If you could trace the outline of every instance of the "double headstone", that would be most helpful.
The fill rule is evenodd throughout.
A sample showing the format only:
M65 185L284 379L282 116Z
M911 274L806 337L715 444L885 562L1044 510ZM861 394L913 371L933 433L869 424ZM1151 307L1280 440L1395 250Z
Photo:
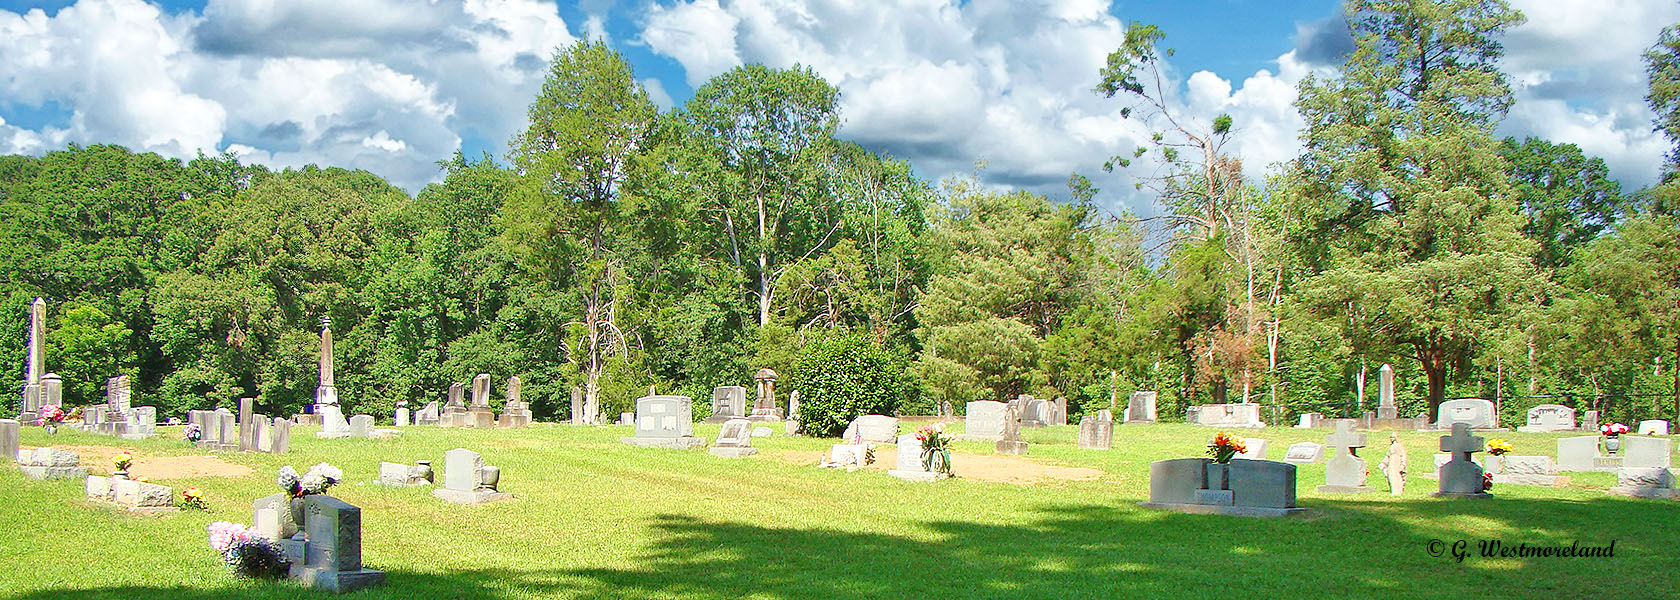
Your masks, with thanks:
M756 453L756 449L752 447L752 422L744 418L735 418L724 423L713 446L710 450L711 455L727 458L742 458Z
M474 504L511 498L512 495L498 491L500 471L497 467L485 465L480 453L458 447L445 453L444 476L445 481L444 488L434 489L434 496L447 501L462 504Z
M1077 445L1078 449L1108 450L1112 448L1113 426L1113 421L1110 411L1105 409L1100 411L1095 415L1083 415L1079 423L1079 431Z
M1330 456L1326 459L1326 484L1316 488L1322 493L1361 493L1373 491L1367 484L1367 469L1365 461L1357 455L1357 450L1367 444L1367 434L1354 432L1355 419L1338 419L1333 422L1336 429L1334 433L1327 435L1325 444Z
M1531 408L1527 412L1526 424L1517 428L1518 432L1539 433L1545 433L1567 431L1572 431L1576 430L1575 410L1567 406L1555 404L1542 404Z
M1213 463L1209 458L1182 458L1157 461L1150 464L1150 500L1139 504L1145 507L1193 513L1210 513L1243 516L1283 516L1304 512L1296 503L1296 465L1266 460L1233 459L1227 464Z
M1266 426L1260 417L1260 404L1250 403L1230 403L1226 404L1217 404L1201 405L1196 413L1193 423L1206 426L1227 427L1260 428Z
M1467 424L1473 429L1492 429L1497 427L1495 413L1495 408L1492 402L1484 399L1467 398L1444 401L1439 405L1437 428L1442 429L1451 429L1457 423Z
M25 476L36 480L49 479L82 478L87 476L87 469L79 466L79 457L74 451L52 448L36 448L20 451L16 454L20 469Z
M866 442L883 443L889 443L895 441L898 435L898 419L893 417L881 415L863 415L852 420L842 437L849 441L855 438Z
M1035 398L1029 395L1023 394L1018 397L1017 402L1020 411L1019 422L1021 427L1043 427L1049 424L1053 407L1046 400Z
M1600 437L1596 435L1561 438L1557 440L1557 449L1556 464L1560 471L1580 471L1591 472L1595 471L1612 472L1621 466L1622 457L1601 455L1599 451Z
M1008 406L1003 403L994 401L975 401L967 403L965 421L965 439L993 441L1001 439L1004 431Z
M671 395L650 395L637 400L634 416L635 436L620 439L624 443L641 446L677 449L687 449L705 446L706 440L693 436L692 403L690 397Z

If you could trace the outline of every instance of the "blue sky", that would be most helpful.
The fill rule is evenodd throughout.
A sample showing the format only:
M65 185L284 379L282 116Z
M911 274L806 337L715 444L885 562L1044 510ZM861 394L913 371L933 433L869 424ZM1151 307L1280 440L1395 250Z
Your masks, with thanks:
M1000 0L699 0L546 2L539 0L224 0L150 3L140 0L0 1L0 153L40 154L72 144L115 143L172 156L233 151L245 160L282 168L310 163L368 169L413 192L440 176L435 163L457 151L501 155L541 82L543 63L557 46L602 36L627 57L656 102L679 106L707 78L742 63L810 66L842 90L842 137L911 162L920 175L934 179L976 172L986 183L1062 197L1071 171L1094 177L1110 210L1155 213L1154 200L1131 186L1130 173L1101 174L1103 159L1130 150L1147 132L1117 115L1120 103L1090 94L1100 64L1132 20L1160 24L1174 53L1168 73L1175 109L1195 119L1230 112L1237 120L1236 150L1255 180L1296 152L1299 121L1291 106L1296 81L1310 73L1330 74L1348 44L1338 2L1233 0L1012 2ZM1654 1L1513 0L1530 21L1509 33L1505 65L1518 99L1499 133L1573 143L1610 163L1613 176L1632 188L1655 182L1665 142L1651 132L1640 55L1664 24L1680 22L1680 4Z

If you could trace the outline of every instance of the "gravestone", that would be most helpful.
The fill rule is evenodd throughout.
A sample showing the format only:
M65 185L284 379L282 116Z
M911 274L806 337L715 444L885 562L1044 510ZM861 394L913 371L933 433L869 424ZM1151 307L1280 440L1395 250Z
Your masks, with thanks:
M254 398L239 398L238 403L238 443L240 452L249 452L255 450L256 446L253 412Z
M433 484L433 475L429 461L421 460L415 465L406 465L398 463L381 462L379 466L379 478L377 484L394 487L401 487L424 486Z
M1265 460L1268 447L1268 441L1264 439L1254 438L1244 438L1246 448L1246 452L1234 454L1234 458L1240 458L1252 460Z
M571 389L570 396L570 405L569 405L571 424L576 425L581 425L585 423L583 401L583 397L580 388L575 386Z
M1393 419L1398 418L1397 407L1395 403L1394 388L1394 373L1391 365L1385 364L1379 369L1379 404L1377 412L1377 419Z
M1559 470L1584 472L1599 471L1613 471L1621 466L1621 457L1607 457L1599 453L1600 436L1593 435L1562 438L1557 441L1557 454L1556 463Z
M1621 452L1623 457L1622 468L1661 468L1666 469L1671 467L1671 457L1670 450L1671 440L1663 438L1622 435L1622 447Z
M1299 421L1295 428L1317 428L1322 426L1325 420L1321 413L1312 412L1299 415Z
M1323 462L1324 458L1324 445L1312 442L1301 442L1288 446L1283 462L1294 464L1311 464Z
M1317 487L1320 493L1363 493L1375 491L1367 485L1367 467L1365 461L1356 452L1367 444L1367 434L1354 432L1355 419L1337 419L1332 422L1335 432L1326 436L1326 484Z
M800 415L800 394L798 390L792 390L789 395L788 406L789 406L787 415L790 420L797 420Z
M176 512L180 509L174 505L174 494L172 488L165 486L132 480L98 476L86 476L84 483L85 494L88 499L109 504L114 504L135 513L153 513Z
M673 449L688 449L706 446L706 439L693 436L692 406L690 397L673 395L650 395L638 399L634 415L635 433L633 437L621 438L621 442L632 445Z
M754 376L757 392L757 397L749 419L755 421L781 421L784 415L775 400L774 384L777 379L777 374L769 368L762 368Z
M1558 476L1558 469L1551 457L1526 455L1508 455L1489 456L1485 459L1487 472L1493 473L1493 483L1502 484L1544 486L1556 486L1567 482L1569 478Z
M121 375L106 379L106 408L111 412L122 414L126 413L131 407L131 389L128 375Z
M342 412L342 408L336 405L325 405L318 408L318 413L321 417L322 423L322 431L316 433L317 437L332 439L349 437L351 433L349 424Z
M256 425L255 430L256 451L268 453L273 451L273 422L265 415L258 414L254 416L254 421Z
M325 495L309 495L304 497L304 521L302 529L306 536L303 540L293 539L282 540L281 545L291 562L288 577L311 587L336 593L344 593L384 584L385 572L365 568L362 563L362 521L360 508L333 497Z
M321 343L319 362L319 381L315 409L317 414L322 413L321 408L325 406L336 406L338 401L334 379L334 367L333 340L330 317L322 316Z
M1191 513L1273 517L1301 514L1305 510L1296 505L1296 465L1266 460L1233 459L1229 464L1217 464L1206 458L1183 458L1158 461L1150 463L1150 500L1138 504L1143 507Z
M39 418L38 412L43 400L42 379L45 373L44 362L45 353L44 349L46 305L43 299L37 297L31 305L30 312L30 328L25 382L18 418L21 424L35 425Z
M854 419L848 427L843 437L847 440L851 440L855 437L867 442L886 443L895 441L898 434L898 419L893 417L878 415L863 415Z
M833 468L844 468L849 471L866 467L868 462L868 444L832 444L828 459L822 466Z
M398 427L408 427L411 423L411 415L410 410L406 407L399 407L394 410L393 417L393 426Z
M1029 395L1022 394L1018 399L1020 413L1019 422L1022 427L1045 427L1048 423L1051 410L1045 400L1035 398Z
M1157 391L1136 391L1130 395L1124 417L1124 424L1142 423L1147 424L1157 422Z
M511 376L506 383L504 409L499 421L500 426L508 428L523 428L528 427L531 421L531 414L528 403L522 400L522 382L518 376Z
M142 406L131 410L127 419L126 432L121 436L125 439L143 439L151 437L156 434L156 407Z
M1017 455L1024 454L1028 444L1020 439L1019 430L1018 403L1011 403L1007 405L1004 421L1004 430L1002 438L994 444L995 452L1002 455Z
M713 446L710 450L711 455L727 458L741 458L755 454L757 450L751 446L752 434L752 422L743 418L735 418L724 423Z
M473 378L471 404L468 408L468 412L464 426L479 428L487 428L495 425L495 415L488 403L490 386L490 375L482 373Z
M440 424L440 409L438 404L435 400L429 402L423 406L416 416L415 425L427 425L436 426Z
M1595 432L1599 431L1599 411L1595 410L1588 410L1581 413L1580 431Z
M1050 424L1054 426L1065 426L1067 423L1067 400L1061 396L1055 399L1053 404L1054 412L1050 420Z
M1251 403L1235 403L1233 404L1217 404L1201 405L1196 413L1195 424L1206 426L1225 427L1262 428L1266 425L1260 418L1259 410L1262 405Z
M965 414L965 430L964 439L979 441L994 441L1002 439L1008 406L1004 403L993 401L974 401L966 404Z
M1543 404L1530 408L1527 412L1526 424L1517 428L1518 432L1537 433L1543 433L1567 431L1572 431L1576 429L1575 416L1575 410L1567 406L1552 404Z
M1669 435L1669 422L1665 420L1644 420L1639 423L1635 431L1637 435Z
M348 426L349 437L358 438L367 438L371 436L371 430L374 423L374 418L370 415L355 415L349 419Z
M1404 477L1408 466L1408 457L1404 445L1400 443L1397 433L1390 431L1390 442L1387 453L1384 458L1379 464L1379 471L1383 473L1390 486L1391 496L1398 496L1403 494L1405 481Z
M1440 450L1451 453L1451 459L1439 468L1439 491L1431 495L1439 497L1484 498L1492 496L1484 490L1483 468L1471 460L1472 454L1485 450L1483 437L1471 435L1471 424L1460 421L1452 424L1452 434L1440 438Z
M458 447L445 453L444 476L444 488L434 489L433 495L448 502L463 504L473 504L510 499L512 495L498 491L500 471L497 467L485 465L480 453Z
M293 520L294 512L290 509L294 500L287 493L275 493L253 501L253 527L257 529L258 534L271 540L278 541L289 539L299 532L299 524ZM295 501L301 504L304 500L298 497ZM296 515L302 516L301 509Z
M917 439L914 433L897 436L896 441L897 456L895 468L888 471L891 476L908 481L925 482L931 482L946 478L948 475L930 470L922 463L922 450L921 441Z
M442 408L439 425L445 427L465 427L467 419L467 410L464 400L464 385L459 382L453 382L448 389L446 403Z
M16 454L20 470L24 476L37 480L69 478L82 478L87 476L87 469L79 466L79 455L72 451L53 448L22 449Z
M712 416L708 418L706 422L721 423L734 419L747 417L746 406L746 389L742 386L720 386L715 388L712 401Z
M21 423L14 419L0 419L0 461L15 462L18 458Z
M219 445L217 449L227 452L235 452L239 449L237 417L232 411L225 409L218 409L214 415L219 424Z
M1437 428L1445 430L1450 429L1457 423L1463 423L1468 425L1473 429L1492 429L1497 428L1493 402L1483 399L1466 398L1445 401L1439 405Z
M290 428L292 425L291 421L279 417L275 417L273 423L273 443L270 451L274 453L285 453L289 451Z
M1622 496L1659 499L1672 499L1680 496L1675 489L1675 478L1667 468L1643 467L1624 468L1618 469L1618 482L1616 486L1609 489L1608 493Z
M1102 410L1096 415L1083 415L1080 421L1077 445L1078 449L1107 450L1112 449L1113 421L1108 410Z

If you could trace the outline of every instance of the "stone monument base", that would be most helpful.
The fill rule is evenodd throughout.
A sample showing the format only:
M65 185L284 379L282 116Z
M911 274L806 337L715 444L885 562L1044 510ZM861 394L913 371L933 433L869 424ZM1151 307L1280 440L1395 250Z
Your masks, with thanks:
M1491 498L1494 496L1486 492L1465 493L1449 492L1435 492L1430 494L1432 497L1445 498L1467 498L1471 499L1480 498Z
M1004 441L1000 440L995 443L995 450L997 454L1006 455L1020 455L1025 453L1029 443L1022 441Z
M293 417L293 421L295 425L304 426L320 426L324 423L321 414L298 414Z
M321 432L316 432L316 437L324 439L330 439L347 438L351 436L348 432L327 432L323 431Z
M315 588L336 593L344 593L381 585L385 582L385 572L364 568L358 571L338 571L293 565L289 572L290 578Z
M929 471L913 470L895 470L888 470L888 474L894 477L908 481L919 482L932 482L950 478L951 476L939 473Z
M173 506L128 506L112 501L94 498L89 499L100 505L123 509L131 513L144 515L161 514L180 512L180 508Z
M1318 492L1322 493L1339 494L1347 494L1368 493L1376 491L1373 487L1366 486L1321 485L1316 488Z
M1306 514L1308 509L1299 507L1291 508L1278 508L1246 506L1153 502L1145 501L1137 504L1142 507L1159 510L1166 510L1190 514L1216 514L1234 516L1276 518L1274 517L1302 516Z
M520 415L510 415L504 414L498 421L499 426L506 428L525 428L530 425L531 419L530 414Z
M649 438L627 437L621 438L621 442L626 444L643 447L685 450L704 447L708 444L705 438L691 436L672 438Z
M1680 490L1657 488L1616 486L1608 489L1608 493L1612 495L1627 497L1653 499L1680 499Z
M482 503L509 500L513 498L512 494L488 490L476 490L468 491L439 488L433 490L433 495L438 498L450 502L460 504L478 504Z
M750 421L761 422L781 421L785 418L780 408L764 409L756 409L746 418Z
M712 447L709 451L711 455L726 458L742 458L753 455L757 453L757 449L749 447Z
M1570 482L1570 477L1535 474L1499 474L1495 473L1493 480L1495 484L1521 485L1555 487L1566 485Z
M84 467L50 466L19 466L20 471L27 477L38 480L72 478L87 478L88 470Z
M981 442L992 443L998 442L1003 440L1002 434L995 435L957 434L953 436L955 441Z

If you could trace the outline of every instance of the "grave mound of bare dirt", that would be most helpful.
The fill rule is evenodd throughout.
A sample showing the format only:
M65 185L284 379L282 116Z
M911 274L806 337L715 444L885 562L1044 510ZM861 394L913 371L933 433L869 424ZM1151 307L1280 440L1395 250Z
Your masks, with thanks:
M108 474L113 468L110 458L124 451L130 451L134 459L129 471L132 476L145 477L151 480L177 479L199 477L243 477L254 472L249 467L228 463L213 455L189 456L151 456L125 448L105 446L88 446L56 445L52 447L73 451L78 454L81 466L90 467L90 472L97 474Z
M1040 463L1024 457L1001 455L988 455L952 452L953 473L955 477L974 480L1021 485L1030 485L1052 480L1071 481L1098 480L1105 472L1092 468L1059 466ZM879 444L874 447L875 462L864 468L885 471L895 468L897 452L895 445ZM781 458L786 462L803 465L820 465L825 453L814 451L786 451L781 453Z

